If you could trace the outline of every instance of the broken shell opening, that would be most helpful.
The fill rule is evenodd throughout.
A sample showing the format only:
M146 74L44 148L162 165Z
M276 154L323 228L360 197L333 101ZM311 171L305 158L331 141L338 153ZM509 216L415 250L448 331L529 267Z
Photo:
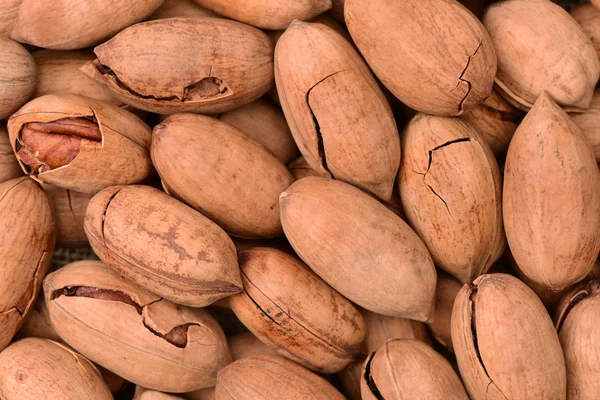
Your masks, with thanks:
M78 117L76 118L64 118L49 122L26 122L21 128L15 144L18 157L31 173L43 173L70 164L79 154L82 142L102 142L102 133L95 117Z
M139 304L129 295L121 291L116 290L85 286L68 286L52 291L51 300L54 300L62 296L69 297L84 297L107 301L121 302L135 308L137 313L143 317L142 322L146 328L155 335L163 339L169 343L179 348L186 348L188 341L188 330L190 326L195 325L200 326L196 323L188 323L179 325L174 327L167 333L163 334L150 327L146 322L143 316L143 309L147 306L156 302L162 301L163 299L144 305Z
M365 365L364 378L366 383L368 387L375 399L380 400L385 400L378 388L371 373L371 363L375 355L375 351L369 355Z
M471 308L471 332L473 340L473 348L479 361L479 364L483 370L483 371L491 383L493 383L493 380L490 376L487 370L481 355L478 342L476 322L476 302L478 294L478 288L476 284L471 284L470 287L471 292L469 295L469 301Z
M587 298L593 295L600 293L600 281L596 280L592 280L574 296L560 314L556 323L557 334L559 334L566 319L571 311L580 303Z
M109 67L100 63L98 60L94 60L93 65L97 70L109 83L135 97L160 101L169 101L196 102L216 99L233 95L231 88L221 79L211 75L212 70L209 76L202 79L183 88L182 93L177 93L170 96L158 96L151 94L138 92L122 81L118 74Z

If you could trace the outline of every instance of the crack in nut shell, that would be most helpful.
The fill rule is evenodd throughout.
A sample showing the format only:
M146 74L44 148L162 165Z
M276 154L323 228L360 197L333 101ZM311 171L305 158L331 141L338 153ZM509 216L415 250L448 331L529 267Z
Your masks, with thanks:
M135 302L132 297L125 293L120 291L84 286L73 286L55 290L52 294L51 299L53 300L61 296L74 297L84 297L109 301L116 301L124 303L134 307L138 314L142 315L142 311L148 304L142 306ZM199 325L194 323L189 323L180 325L173 328L166 334L162 334L152 328L143 321L146 328L156 335L164 339L175 346L181 348L185 348L188 340L187 333L189 327L193 325Z
M101 142L102 136L97 121L83 118L65 118L50 122L28 122L23 125L16 143L17 154L26 165L35 173L42 173L69 164L79 153L81 141L85 140L97 142Z

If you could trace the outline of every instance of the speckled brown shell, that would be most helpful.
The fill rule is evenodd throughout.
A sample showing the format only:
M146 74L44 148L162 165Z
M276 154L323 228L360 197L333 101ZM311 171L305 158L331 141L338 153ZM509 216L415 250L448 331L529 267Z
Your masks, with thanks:
M183 112L217 113L233 109L259 98L269 90L273 83L273 45L267 35L255 28L233 21L214 18L174 18L141 23L124 30L107 42L93 49L98 59L85 65L80 69L92 79L111 90L114 95L125 103L143 110L164 114Z
M291 361L279 357L265 356L254 356L237 361L219 371L215 395L215 400L270 400L275 399L298 400L342 400L346 398L324 379Z
M36 84L36 67L34 59L25 48L16 42L0 35L0 53L2 56L0 59L0 119L6 119L30 98L34 91Z
M590 3L583 3L572 10L570 14L581 27L584 32L591 41L598 54L600 55L600 11Z
M560 303L555 316L555 325L559 334L559 338L564 352L567 372L567 399L572 400L594 400L598 395L598 388L600 384L600 357L598 353L597 343L600 339L600 331L598 327L597 318L600 312L600 281L594 280L579 285L564 296Z
M348 41L332 29L320 24L295 21L278 41L275 53L275 76L280 101L289 126L299 148L309 165L319 173L360 187L376 195L385 201L389 200L400 161L400 147L397 127L387 100L364 61Z
M464 283L471 282L474 278L483 273L501 256L506 243L502 224L501 181L498 165L490 148L474 128L458 119L418 114L406 126L402 135L404 154L399 173L399 190L407 220L423 240L437 265Z
M67 165L41 173L37 173L30 175L38 181L85 193L95 193L111 185L136 183L146 178L153 172L149 151L151 139L151 130L144 122L131 113L118 107L82 96L67 94L50 94L35 99L27 103L8 120L8 128L11 144L16 154L16 141L24 124L31 122L49 122L67 118L94 118L98 124L102 137L102 142L86 141L82 143L78 155ZM28 168L19 160L22 168L27 172Z
M496 56L489 35L479 20L457 1L420 0L391 1L387 0L346 0L345 5L345 20L354 41L370 66L381 81L395 96L408 106L424 113L446 116L455 116L484 101L491 93L497 66Z
M429 252L417 235L403 220L375 199L346 183L325 178L307 177L296 182L280 196L282 224L287 238L304 262L335 289L359 306L380 314L429 322L433 313L436 272Z
M110 91L89 79L79 70L81 66L95 58L94 53L90 50L61 51L44 49L33 52L32 55L36 62L38 82L33 96L38 97L48 94L55 93L67 93L85 96L94 99L118 106L124 105L123 103L112 95Z
M365 335L365 324L361 315L351 303L330 287L297 258L274 248L255 248L242 251L238 254L244 289L241 293L230 297L229 301L233 310L242 323L262 341L277 348L280 354L316 372L327 373L338 372L351 362L363 357L361 345Z
M559 340L548 313L533 291L516 278L503 274L492 274L479 277L470 285L464 285L455 300L452 318L452 340L462 378L472 400L536 399L559 400L566 400L566 376L564 359Z
M309 20L329 10L332 6L332 0L238 0L233 2L229 0L193 0L198 4L216 13L238 21L264 29L275 30L286 29L290 23L295 20Z
M210 117L190 114L178 114L170 117L154 129L152 148L152 159L157 170L170 194L180 199L210 218L232 235L249 238L264 238L281 236L283 232L280 224L278 197L292 182L293 178L287 169L272 153L242 132L226 123Z
M92 247L101 259L138 285L175 303L195 307L204 307L220 299L240 291L242 286L234 244L223 230L203 215L159 190L146 186L132 185L110 187L97 194L90 202L86 213L84 226Z
M55 242L55 229L51 203L43 189L34 181L27 177L11 179L0 184L0 328L0 350L7 346L34 304L44 277L50 265Z
M284 115L280 108L270 101L265 99L259 99L251 103L219 115L218 119L240 130L261 144L275 155L280 160L285 164L289 163L299 156L299 151L288 126Z
M103 380L101 375L91 362L79 354L65 346L47 339L29 338L14 343L0 353L0 395L3 400L29 400L50 399L73 400L112 400L113 396Z
M498 59L498 70L495 80L497 88L504 97L514 105L527 111L544 91L547 91L558 104L572 110L583 110L589 106L596 83L600 73L600 61L592 43L581 28L561 6L546 0L510 0L492 3L482 19L492 39Z
M61 50L79 49L91 46L109 38L128 26L144 19L160 6L165 0L147 0L141 1L119 0L92 2L81 2L77 0L59 0L51 1L23 0L19 8L18 15L11 34L13 39L23 43L27 43L40 47Z
M370 355L364 363L361 379L362 400L392 399L431 400L435 399L456 400L468 400L469 398L460 380L447 360L430 347L418 340L402 339L388 340L379 350Z
M302 155L287 165L295 180L298 180L305 177L311 176L322 177L326 177L326 174L321 174L316 171L310 167L306 160L303 156Z
M590 273L600 248L600 174L591 147L577 126L568 116L545 92L540 97L518 128L510 145L506 159L504 178L503 207L505 230L512 254L521 271L531 279L557 292L581 280Z
M44 282L44 293L53 326L62 339L91 360L130 381L148 388L168 392L185 392L215 385L217 371L230 362L225 336L216 321L206 311L176 305L134 285L120 276L100 261L80 261L68 265L47 276ZM130 299L130 303L86 297L68 295L69 288L88 287L101 289L120 294ZM186 326L186 346L181 347L170 342L165 338L174 328Z

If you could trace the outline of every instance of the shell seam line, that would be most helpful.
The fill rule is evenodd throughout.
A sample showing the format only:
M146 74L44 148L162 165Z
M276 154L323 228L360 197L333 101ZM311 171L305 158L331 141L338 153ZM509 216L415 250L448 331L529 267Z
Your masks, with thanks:
M483 43L483 39L481 40L480 40L479 44L475 50L472 55L469 56L466 64L463 70L458 79L461 82L463 82L467 84L467 92L463 98L461 100L458 106L458 111L461 112L463 111L463 105L470 93L472 89L472 85L471 82L463 78L470 64L471 60L477 53L481 47Z

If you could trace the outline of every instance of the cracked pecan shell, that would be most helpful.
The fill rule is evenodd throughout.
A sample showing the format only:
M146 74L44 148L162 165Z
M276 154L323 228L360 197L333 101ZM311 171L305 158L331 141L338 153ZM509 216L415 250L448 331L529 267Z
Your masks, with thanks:
M470 285L464 285L455 300L452 316L452 340L459 368L464 384L473 400L539 399L558 400L566 400L566 372L562 349L555 329L546 309L534 292L518 279L504 274L490 274L481 276Z
M581 111L588 108L600 73L600 61L592 43L574 19L559 5L547 0L509 0L490 4L483 18L483 22L491 37L498 59L498 70L495 80L497 89L512 104L524 110L530 109L543 91L547 91L557 103L569 111Z
M490 147L474 128L458 119L421 114L417 114L406 126L402 135L404 154L399 173L399 189L408 222L424 241L437 265L464 283L468 283L483 273L501 256L506 244L502 221L501 193L502 185L498 166Z
M114 0L109 3L101 2L81 2L77 0L61 0L53 1L23 0L19 8L11 35L14 40L49 49L64 50L79 49L91 46L109 38L128 26L143 20L163 4L164 0L146 0L142 1Z
M273 83L273 45L267 35L255 28L234 21L212 18L172 18L141 23L125 29L110 40L94 49L97 59L82 66L81 71L100 84L110 89L114 96L133 107L162 114L171 114L181 112L216 113L227 111L248 103L260 97L268 91Z
M342 400L346 398L323 378L293 362L280 357L268 356L254 356L237 361L219 371L214 400L268 400L275 399L298 400Z
M392 339L383 344L376 352L371 353L364 363L361 378L361 391L363 400L400 400L404 399L421 400L465 400L469 399L461 381L448 361L429 346L418 340L406 339Z
M84 357L67 347L63 345L47 339L33 338L28 338L16 342L0 353L0 397L4 400L29 400L50 399L73 400L112 400L113 396L103 380L102 376L96 367Z
M278 41L275 53L275 76L279 98L289 126L299 148L309 165L318 173L361 187L386 201L390 199L400 160L400 144L395 120L387 100L364 61L348 41L332 29L320 24L295 21Z
M395 317L384 316L367 310L361 310L366 326L365 343L367 354L377 351L386 341L393 339L412 339L419 340L431 346L433 345L425 324L419 321Z
M177 114L170 117L154 128L153 141L151 149L152 160L169 194L181 200L210 218L231 235L248 238L266 238L282 236L278 197L293 181L293 177L283 163L264 147L233 126L208 116L189 114Z
M151 139L151 130L145 123L133 114L121 108L82 96L67 94L50 94L35 99L26 104L9 119L8 128L11 145L24 171L30 174L35 180L84 193L95 193L111 185L136 183L146 178L153 172L149 151Z
M400 1L378 0L346 0L345 5L345 20L353 40L378 78L396 97L411 108L429 114L445 116L456 116L484 101L491 94L497 67L497 60L490 37L479 20L456 0L410 0Z
M365 335L365 323L360 313L350 302L334 290L297 258L277 249L259 247L238 252L244 289L241 293L232 296L228 299L232 309L241 322L262 341L277 348L280 354L316 372L325 373L333 373L338 372L351 362L360 359L364 356L361 344Z
M44 277L50 265L55 243L55 227L51 203L45 191L34 181L28 177L10 180L0 184L0 346L0 350L6 347L22 324L34 304Z
M173 302L193 307L204 307L220 299L240 291L242 287L234 243L221 228L200 213L159 190L147 186L132 185L109 187L92 198L87 208L84 224L84 228L93 249L103 261L140 286Z
M595 280L580 284L561 299L555 317L555 324L564 353L567 373L567 399L572 400L592 400L597 398L600 385L600 361L598 354L597 344L600 339L600 331L598 327L598 315L600 315L600 281Z
M332 5L332 0L238 0L234 2L227 0L193 0L198 4L218 14L262 29L275 30L284 30L295 20L309 20L331 9Z
M230 362L226 339L223 332L215 320L205 311L174 304L127 281L100 261L80 261L68 265L47 276L44 282L44 294L52 324L62 339L76 350L98 364L132 382L154 390L181 393L215 385L217 371Z
M315 177L306 177L296 182L280 196L281 220L287 238L299 257L316 273L341 294L361 307L380 314L412 319L425 322L431 320L433 312L436 280L435 267L426 246L412 229L392 211L372 197L351 185L331 179Z
M10 141L5 123L0 123L0 183L4 182L8 180L23 176L23 172L14 154Z
M591 147L579 128L571 119L550 97L547 93L543 92L516 131L507 154L504 174L503 205L504 223L509 246L519 268L528 278L557 292L583 279L592 269L600 248L600 173Z

